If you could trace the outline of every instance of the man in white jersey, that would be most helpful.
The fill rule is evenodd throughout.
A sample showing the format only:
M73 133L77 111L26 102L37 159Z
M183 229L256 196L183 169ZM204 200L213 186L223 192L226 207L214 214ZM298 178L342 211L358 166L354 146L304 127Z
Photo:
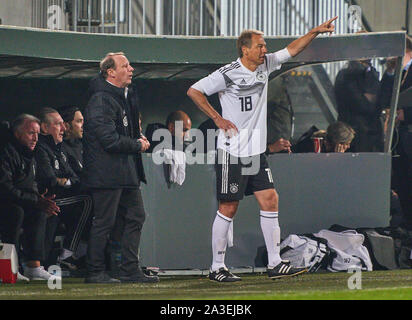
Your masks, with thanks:
M268 54L262 32L255 30L244 30L237 40L239 59L219 69L196 83L186 93L202 111L213 120L220 130L217 143L218 161L216 165L217 185L217 197L219 201L219 207L212 229L212 244L213 260L208 279L220 282L230 282L242 280L228 271L224 261L230 225L243 196L254 194L260 207L260 222L268 253L267 274L273 279L296 275L307 271L303 268L296 268L280 258L280 230L278 220L278 195L274 187L272 175L264 153L266 148L267 108L267 87L270 73L281 68L281 64L300 53L320 33L333 33L336 17L313 29L305 35L292 42L285 48L277 52ZM211 106L206 97L218 92L222 110L222 116ZM254 163L253 159L258 160L258 170L252 174L244 174L250 169L250 162Z

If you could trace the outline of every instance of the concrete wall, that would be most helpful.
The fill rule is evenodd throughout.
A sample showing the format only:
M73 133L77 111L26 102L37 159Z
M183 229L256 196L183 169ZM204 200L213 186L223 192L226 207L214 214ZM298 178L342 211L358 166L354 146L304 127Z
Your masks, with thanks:
M401 30L406 27L405 23L406 5L407 0L357 0L358 4L361 6L363 14L364 14L373 31L394 31ZM410 20L412 17L412 2L409 9ZM412 33L412 21L410 21L409 26L409 33Z
M2 0L0 6L0 14L1 24L5 25L24 26L30 27L32 24L32 6L33 4L31 0L15 0L11 1L7 0Z
M362 10L368 21L371 27L375 31L393 31L400 30L405 27L406 0L358 0L357 2L362 8ZM28 26L33 26L32 17L33 0L2 0L0 7L0 18L3 25ZM146 1L146 12L147 18L146 33L155 34L155 1ZM143 0L139 0L133 3L132 8L135 18L132 24L132 29L133 33L142 33L142 27L140 21L142 21L141 11ZM412 26L412 18L410 18L409 27L409 31L411 34ZM127 28L121 25L121 32L127 33ZM412 17L412 3L409 10Z
M280 198L279 217L283 238L294 233L311 233L338 224L349 227L383 227L389 225L390 154L364 153L360 154L277 154L269 157L269 162ZM166 269L208 269L211 262L211 230L217 207L214 165L198 164L186 166L186 179L182 186L173 185L170 189L166 185L162 166L155 165L149 155L144 155L144 165L149 184L141 186L147 218L143 230L141 252L142 264L146 266L156 266ZM234 247L228 249L226 257L227 265L235 267L253 266L257 248L264 245L259 219L259 208L254 197L250 196L241 201L238 212L234 220Z

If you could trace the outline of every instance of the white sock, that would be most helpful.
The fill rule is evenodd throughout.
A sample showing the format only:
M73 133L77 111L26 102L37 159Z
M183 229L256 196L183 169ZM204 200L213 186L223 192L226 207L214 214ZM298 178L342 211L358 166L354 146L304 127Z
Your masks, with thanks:
M267 250L268 254L268 268L273 268L281 262L280 251L280 229L278 221L278 212L274 212L264 211L260 210L260 221L262 232L264 237Z
M213 259L211 269L212 271L216 271L222 267L226 267L224 262L227 244L227 235L229 228L232 219L225 216L218 211L214 221L212 229L212 249Z
M67 258L72 256L73 254L73 252L67 249L65 249L63 248L61 252L59 257L60 257L61 260L67 259Z

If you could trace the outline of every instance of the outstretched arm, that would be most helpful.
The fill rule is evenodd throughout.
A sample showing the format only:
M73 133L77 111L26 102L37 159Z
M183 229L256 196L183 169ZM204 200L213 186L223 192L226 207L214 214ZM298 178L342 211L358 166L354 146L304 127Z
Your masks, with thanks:
M326 33L330 33L334 32L335 28L332 22L336 20L338 18L337 16L333 18L314 28L308 32L308 33L301 37L295 40L288 45L287 48L291 56L293 57L297 55L301 52L309 45L312 40L316 38L319 34Z

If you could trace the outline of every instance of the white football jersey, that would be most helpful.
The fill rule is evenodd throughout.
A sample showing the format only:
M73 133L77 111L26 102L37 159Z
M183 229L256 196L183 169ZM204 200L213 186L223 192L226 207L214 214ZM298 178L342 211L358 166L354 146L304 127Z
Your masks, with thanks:
M219 97L222 108L222 117L232 122L239 130L238 134L230 138L221 129L218 137L217 148L222 149L234 156L241 157L251 156L263 153L266 149L267 129L267 94L268 80L270 73L281 68L281 64L292 58L286 48L274 53L266 54L264 63L257 68L254 72L248 69L244 66L239 58L235 61L222 67L196 83L191 87L209 96L218 92Z

